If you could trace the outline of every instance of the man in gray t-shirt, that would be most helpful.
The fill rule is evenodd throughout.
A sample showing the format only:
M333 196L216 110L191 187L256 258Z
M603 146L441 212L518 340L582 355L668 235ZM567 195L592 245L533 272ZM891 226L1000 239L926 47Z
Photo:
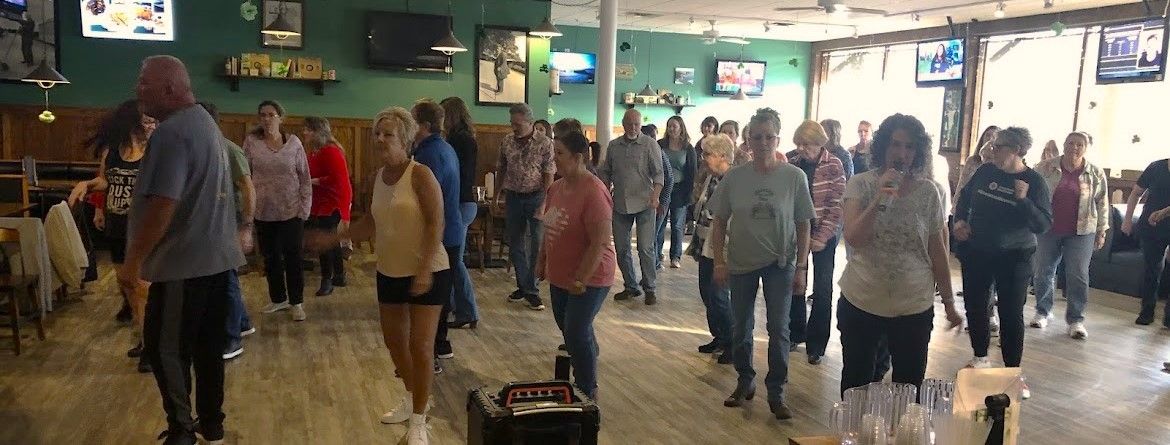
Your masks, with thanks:
M143 280L151 281L145 316L144 351L159 386L168 423L165 444L195 444L195 429L190 400L189 365L194 367L200 433L209 441L223 440L223 410L224 366L222 356L227 340L225 327L230 301L228 294L229 272L244 264L244 258L236 238L236 210L227 155L220 143L220 131L208 113L195 102L187 71L181 60L168 56L154 56L144 61L137 86L138 99L146 114L160 120L143 158L130 209L127 257L117 276L121 286L129 291L140 287Z

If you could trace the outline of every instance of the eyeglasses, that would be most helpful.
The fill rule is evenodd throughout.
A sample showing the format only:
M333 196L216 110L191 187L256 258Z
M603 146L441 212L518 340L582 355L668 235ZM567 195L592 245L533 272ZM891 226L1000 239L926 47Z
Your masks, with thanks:
M749 136L749 140L757 142L771 142L778 139L778 135L767 134L763 135L755 135Z
M1007 150L1016 150L1019 148L1015 145L1009 144L995 144L991 147L994 149Z

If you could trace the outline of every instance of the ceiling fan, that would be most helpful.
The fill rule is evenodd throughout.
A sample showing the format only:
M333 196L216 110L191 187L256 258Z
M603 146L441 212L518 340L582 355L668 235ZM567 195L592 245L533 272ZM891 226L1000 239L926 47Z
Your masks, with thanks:
M847 6L843 0L817 0L817 6L813 7L781 7L773 9L780 12L820 11L830 14L859 13L862 14L888 15L888 11L868 8L855 8Z
M744 45L751 43L745 39L737 37L729 37L721 36L721 33L715 28L716 20L708 20L711 28L703 31L699 38L706 45L713 45L718 42L723 42Z

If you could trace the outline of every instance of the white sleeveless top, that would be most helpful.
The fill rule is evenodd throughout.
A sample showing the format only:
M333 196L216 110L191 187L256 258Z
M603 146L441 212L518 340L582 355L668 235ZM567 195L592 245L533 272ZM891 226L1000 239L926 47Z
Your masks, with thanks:
M377 271L383 275L395 278L410 277L417 273L422 258L425 221L418 198L413 187L413 169L421 165L412 160L397 183L393 185L387 185L383 179L383 169L378 170L374 184L371 211L376 226L375 243L375 253L377 260ZM433 246L426 246L435 252L432 258L430 270L436 272L449 269L449 260L439 236Z

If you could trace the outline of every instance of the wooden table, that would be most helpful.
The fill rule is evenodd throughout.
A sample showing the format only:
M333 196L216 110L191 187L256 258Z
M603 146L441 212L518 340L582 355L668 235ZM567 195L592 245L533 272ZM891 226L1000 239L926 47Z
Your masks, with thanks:
M25 213L36 206L32 204L12 203L0 203L0 216L5 217L16 217L25 216Z

